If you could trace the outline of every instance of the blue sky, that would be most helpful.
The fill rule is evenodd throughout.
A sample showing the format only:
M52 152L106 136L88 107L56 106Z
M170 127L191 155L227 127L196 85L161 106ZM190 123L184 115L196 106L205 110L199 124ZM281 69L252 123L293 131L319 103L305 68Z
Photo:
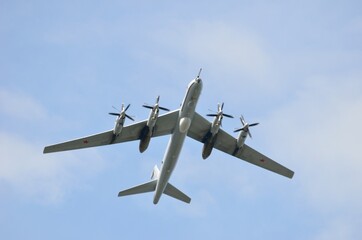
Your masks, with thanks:
M362 28L361 1L223 1L212 3L208 1L0 1L0 239L155 239L348 239L359 239L362 235L360 224L362 216L362 183L360 150L362 129ZM243 114L248 121L262 123L253 129L253 138L248 144L295 171L295 177L290 180L225 155L215 150L205 162L201 157L201 144L187 138L171 182L193 198L190 206L164 195L156 207L152 202L152 193L118 199L118 191L148 180L154 165L161 162L169 137L153 139L148 150L140 155L137 142L70 152L42 155L43 146L111 129L115 120L106 113L112 111L112 105L131 104L129 114L142 121L150 113L140 105L154 102L157 95L161 95L161 105L175 110L180 104L190 80L195 77L201 66L204 85L197 111L203 115L216 108L218 102L225 102L225 112L237 116ZM237 119L224 119L223 128L229 132L241 125Z

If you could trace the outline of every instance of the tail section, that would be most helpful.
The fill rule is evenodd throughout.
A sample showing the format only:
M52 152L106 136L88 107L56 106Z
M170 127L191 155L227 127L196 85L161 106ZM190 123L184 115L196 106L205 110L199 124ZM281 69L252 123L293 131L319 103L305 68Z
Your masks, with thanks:
M160 171L157 166L155 166L152 173L151 177L151 181L148 182L122 191L118 194L119 197L150 192L154 192L158 183L159 175L160 175ZM186 203L190 203L192 199L168 182L163 193L169 196L184 202Z
M186 203L190 203L191 202L191 198L189 197L178 189L172 185L173 184L168 183L164 191L164 195L165 194L169 196L184 202Z
M144 193L151 192L155 191L155 190L157 183L157 179L131 188L130 188L123 191L119 192L118 196L120 197L123 196L131 195Z

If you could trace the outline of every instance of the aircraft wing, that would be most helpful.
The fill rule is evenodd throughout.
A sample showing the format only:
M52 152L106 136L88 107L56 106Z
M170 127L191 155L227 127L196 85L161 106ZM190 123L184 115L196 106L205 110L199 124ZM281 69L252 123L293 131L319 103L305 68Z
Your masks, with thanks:
M119 143L136 140L140 139L140 133L143 128L147 123L147 119L127 126L124 126L119 136L117 136L113 141L113 130L111 130L97 134L61 143L45 147L44 149L44 153L48 153L55 152L72 150L93 147ZM179 110L176 110L159 116L156 123L154 130L153 137L162 136L162 135L171 134L176 124L177 118L178 120Z
M221 151L238 158L258 166L286 177L293 178L294 172L278 163L274 161L268 157L262 154L245 144L241 150L235 155L233 155L234 151L236 147L236 139L221 129L219 130L216 141L214 147L215 148ZM211 127L211 123L199 114L195 112L194 118L188 132L188 136L202 143L204 137L207 133Z

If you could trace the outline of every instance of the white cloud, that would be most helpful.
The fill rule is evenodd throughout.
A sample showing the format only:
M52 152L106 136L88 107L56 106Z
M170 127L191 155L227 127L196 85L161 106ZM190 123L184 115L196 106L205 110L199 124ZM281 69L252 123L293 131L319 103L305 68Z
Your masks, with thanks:
M55 203L61 201L66 193L72 189L86 187L82 179L95 174L103 169L103 161L99 154L94 150L87 151L76 155L71 153L53 155L51 154L43 155L43 145L36 143L38 137L43 135L42 129L36 126L42 124L43 129L47 129L52 122L45 110L36 100L30 96L3 90L0 90L0 112L5 122L10 122L16 125L21 124L22 128L10 131L4 128L0 129L0 182L4 189L0 189L1 192L8 191L20 195L25 198L48 203ZM23 123L26 119L26 125Z
M297 182L299 195L319 213L326 217L331 225L338 218L338 227L332 227L336 233L334 239L349 239L349 233L356 231L357 226L349 224L349 219L362 214L360 206L362 199L362 193L358 190L362 184L362 176L360 172L362 165L360 150L362 130L362 95L360 91L362 84L359 77L336 76L332 77L317 76L309 79L299 90L295 98L280 109L276 111L270 120L266 120L264 128L268 129L268 136L274 136L274 140L268 143L275 152L274 155L281 156L289 160L289 166L296 172L293 180ZM324 232L316 239L328 239ZM349 225L353 229L345 228Z
M176 51L182 56L185 56L192 64L202 64L202 67L208 68L208 71L213 71L220 72L226 74L240 73L258 79L265 76L269 69L270 59L264 50L260 39L255 35L238 26L234 26L220 22L202 22L184 23L171 31L168 29L157 32L155 38L164 46L170 47ZM224 79L226 81L234 81L236 80Z
M207 216L208 216L210 209L213 209L213 211L218 210L219 208L217 201L212 194L209 193L209 191L200 189L197 193L193 195L194 201L191 201L191 204L185 204L180 206L180 202L174 202L173 205L174 209L182 216L184 216L192 218L201 218Z
M26 140L20 137L5 133L0 133L0 145L2 146L0 150L0 181L6 184L4 186L10 186L11 191L24 197L32 199L37 201L49 203L55 203L61 201L66 193L76 188L81 188L85 186L82 179L94 174L103 169L103 163L101 157L94 151L88 152L82 155L83 160L79 159L72 154L46 155L42 155L42 147L32 143L31 140Z
M102 21L86 20L83 22L67 22L53 28L44 34L44 40L48 43L57 45L62 46L77 46L81 47L88 46L93 46L95 45L103 47L121 43L124 29L123 25L118 22L110 22Z
M7 115L7 116L19 119L31 121L45 119L46 115L45 109L34 99L26 95L16 92L9 91L4 89L0 89L0 113Z
M356 230L360 226L356 226L357 224L353 222L346 221L345 219L341 220L336 219L338 220L333 220L320 232L317 235L314 239L317 240L337 240L354 239L358 239Z
M186 42L187 52L191 58L198 62L209 64L214 69L220 69L221 71L232 72L240 72L255 78L259 79L265 75L268 69L269 60L267 55L263 49L259 39L251 34L229 25L219 24L199 24L194 27L192 32L188 36Z

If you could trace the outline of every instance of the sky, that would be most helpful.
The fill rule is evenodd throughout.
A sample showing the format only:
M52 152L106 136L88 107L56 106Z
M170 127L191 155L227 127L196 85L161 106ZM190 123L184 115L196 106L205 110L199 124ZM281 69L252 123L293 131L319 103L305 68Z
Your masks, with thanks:
M360 155L362 128L362 1L316 0L296 1L125 1L84 1L0 0L0 239L232 239L309 239L314 240L361 239L362 199L362 163ZM141 107L143 103L153 104L159 94L161 107L178 109L188 84L197 74L202 67L203 90L196 110L203 115L216 110L218 103L225 103L224 111L236 118L223 120L223 129L230 133L241 125L238 117L242 114L248 122L261 122L252 129L253 139L247 139L247 144L293 170L295 174L293 180L283 177L214 150L208 160L202 160L200 143L187 138L170 182L192 198L190 205L163 195L158 205L152 203L153 193L117 198L119 191L149 180L154 164L160 166L169 137L153 138L146 152L138 153L138 142L43 155L43 148L48 145L112 129L115 119L107 114L123 104L132 104L128 111L138 121L146 119L150 111Z

